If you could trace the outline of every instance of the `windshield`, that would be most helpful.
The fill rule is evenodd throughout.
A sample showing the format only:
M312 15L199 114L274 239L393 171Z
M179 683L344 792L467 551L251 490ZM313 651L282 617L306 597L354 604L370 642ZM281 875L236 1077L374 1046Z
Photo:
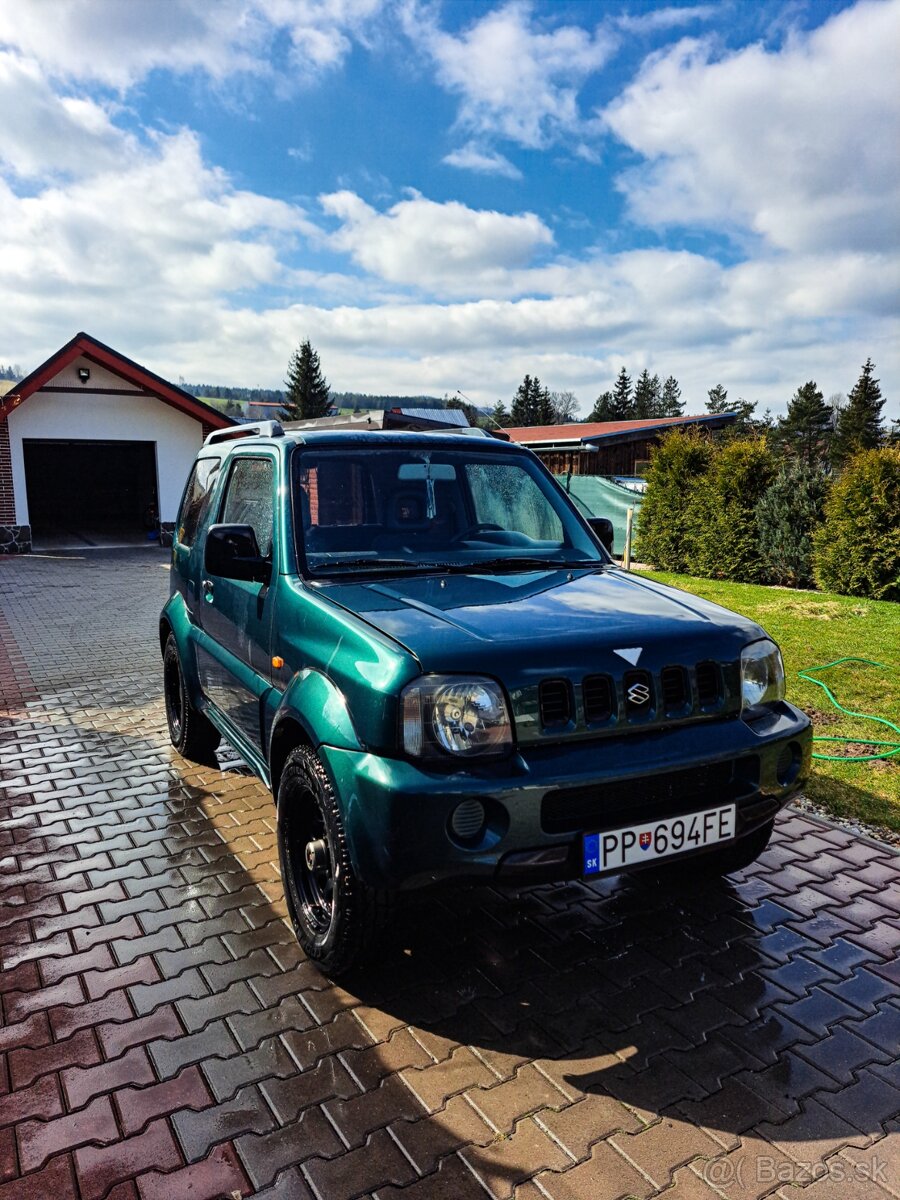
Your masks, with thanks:
M322 449L301 448L293 456L293 485L300 554L310 574L327 575L370 571L459 570L534 570L546 567L602 565L610 561L536 462L526 455L478 454L467 439L465 449L398 447Z

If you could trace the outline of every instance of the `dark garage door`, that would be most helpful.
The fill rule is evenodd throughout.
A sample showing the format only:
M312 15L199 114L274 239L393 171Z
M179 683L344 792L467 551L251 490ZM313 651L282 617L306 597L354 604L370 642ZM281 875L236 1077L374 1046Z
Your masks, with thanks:
M28 507L33 539L38 547L54 545L126 545L146 541L148 531L156 527L157 499L155 443L142 441L24 440L23 447Z

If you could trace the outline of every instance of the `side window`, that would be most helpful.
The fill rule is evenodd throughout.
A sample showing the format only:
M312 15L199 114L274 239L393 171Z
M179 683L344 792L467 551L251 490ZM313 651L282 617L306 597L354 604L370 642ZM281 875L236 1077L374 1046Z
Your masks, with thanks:
M505 530L524 534L533 540L563 543L564 535L562 524L535 480L517 465L499 464L468 464L466 470L477 522L496 524Z
M266 458L238 458L229 477L223 510L220 519L222 523L249 525L254 529L261 554L266 557L271 551L273 534L273 462Z
M179 519L177 536L180 544L188 547L192 546L198 531L207 513L210 499L219 471L221 460L217 458L203 458L195 462L186 488Z

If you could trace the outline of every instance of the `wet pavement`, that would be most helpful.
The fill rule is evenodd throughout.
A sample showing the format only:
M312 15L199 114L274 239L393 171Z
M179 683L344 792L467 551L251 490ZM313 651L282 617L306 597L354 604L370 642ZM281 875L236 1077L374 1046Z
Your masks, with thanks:
M164 553L147 550L0 561L0 1200L210 1200L215 1197L423 1200L670 1197L674 1200L778 1196L792 1200L858 1200L900 1195L900 856L806 817L786 814L761 862L722 885L675 893L632 879L507 891L466 889L409 903L377 962L351 985L333 986L305 961L283 919L271 797L230 752L214 768L191 765L171 750L165 733L156 624L169 581Z

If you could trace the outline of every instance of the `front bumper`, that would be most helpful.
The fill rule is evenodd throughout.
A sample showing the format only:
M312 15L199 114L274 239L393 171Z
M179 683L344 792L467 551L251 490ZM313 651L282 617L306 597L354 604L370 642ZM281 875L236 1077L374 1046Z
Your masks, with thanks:
M501 763L451 772L428 771L409 761L325 746L319 748L341 797L354 868L365 883L377 888L412 889L455 878L525 882L538 878L568 878L580 872L582 834L694 811L732 800L736 801L738 838L768 822L802 786L809 772L812 731L808 717L791 705L782 702L763 721L750 725L739 718L632 734L616 739L532 748ZM487 821L474 841L454 836L450 821L457 806L468 798L482 801Z

